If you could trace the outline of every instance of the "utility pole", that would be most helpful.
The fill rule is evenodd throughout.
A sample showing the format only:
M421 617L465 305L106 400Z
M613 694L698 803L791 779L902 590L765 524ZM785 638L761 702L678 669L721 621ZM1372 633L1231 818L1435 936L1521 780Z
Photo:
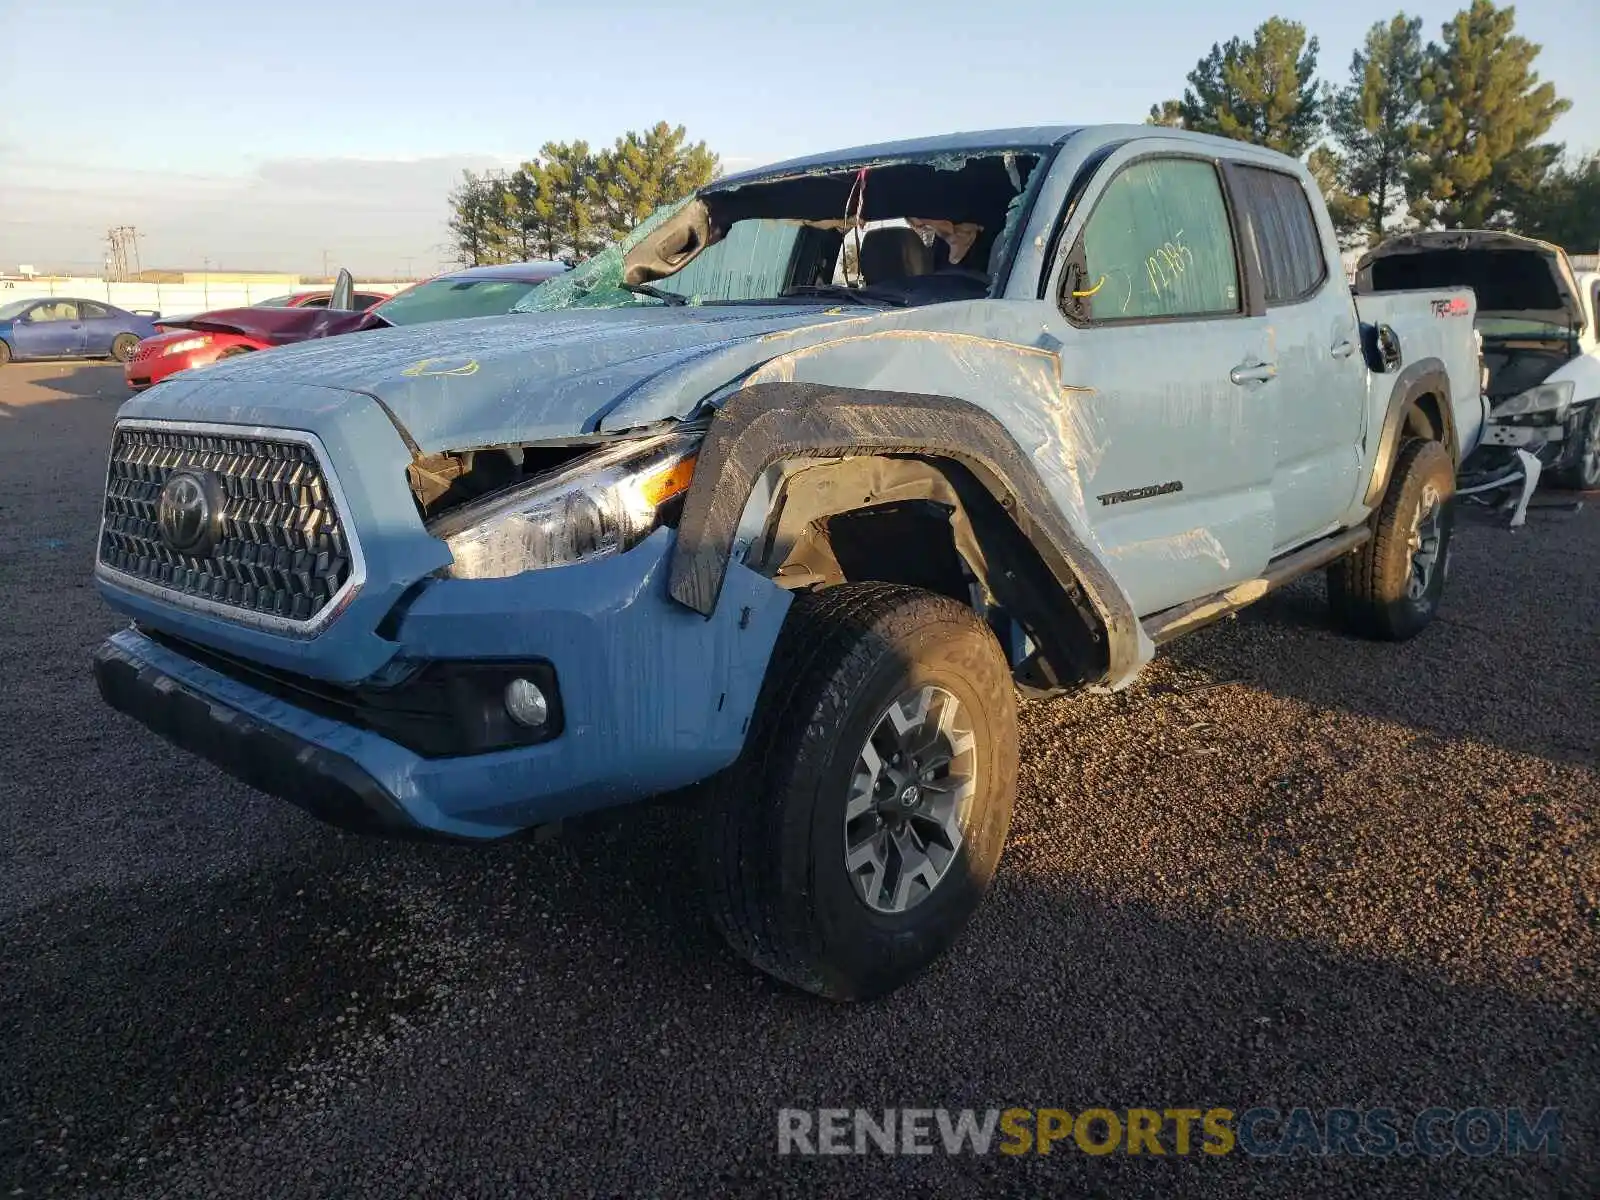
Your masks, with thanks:
M408 256L403 259L405 266L405 271L404 280L409 281L412 277L412 264L414 260L413 256Z
M328 265L329 257L329 251L325 249L322 252L322 275L325 281L329 275Z
M204 271L203 276L203 303L208 309L209 305L209 285L210 263L209 257L203 257L203 264Z
M129 225L119 225L107 230L107 240L109 251L106 260L106 269L110 282L124 282L130 277L130 250L134 275L143 275L137 242L139 237L136 227Z

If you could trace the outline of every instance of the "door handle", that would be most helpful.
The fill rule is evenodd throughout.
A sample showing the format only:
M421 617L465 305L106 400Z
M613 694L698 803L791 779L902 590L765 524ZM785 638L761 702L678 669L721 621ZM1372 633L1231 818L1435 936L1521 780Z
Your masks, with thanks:
M1342 339L1331 347L1330 352L1331 356L1337 359L1348 358L1355 350L1355 343L1349 339Z
M1240 385L1251 382L1263 382L1273 379L1276 373L1276 363L1247 363L1234 367L1230 373L1230 380L1235 384Z

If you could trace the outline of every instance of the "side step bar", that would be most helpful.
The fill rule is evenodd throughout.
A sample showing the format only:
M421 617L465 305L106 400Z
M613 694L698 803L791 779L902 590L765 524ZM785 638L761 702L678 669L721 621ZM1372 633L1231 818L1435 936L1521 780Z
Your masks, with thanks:
M1235 612L1272 591L1311 571L1326 565L1363 545L1371 536L1370 528L1362 525L1309 544L1272 561L1261 576L1234 585L1222 591L1163 610L1143 619L1143 628L1155 644L1160 645Z

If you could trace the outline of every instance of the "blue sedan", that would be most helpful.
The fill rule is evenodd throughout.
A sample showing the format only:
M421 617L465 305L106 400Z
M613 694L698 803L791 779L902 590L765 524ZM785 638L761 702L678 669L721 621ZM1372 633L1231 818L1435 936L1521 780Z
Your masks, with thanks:
M98 301L59 297L18 300L0 306L0 366L12 360L97 357L107 357L125 363L141 339L155 335L154 321Z

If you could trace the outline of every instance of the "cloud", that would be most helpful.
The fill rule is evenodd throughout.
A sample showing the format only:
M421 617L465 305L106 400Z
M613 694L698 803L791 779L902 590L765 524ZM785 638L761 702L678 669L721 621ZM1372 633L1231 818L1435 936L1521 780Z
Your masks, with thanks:
M464 171L506 166L504 156L482 154L405 159L293 158L267 160L238 175L122 168L86 171L68 164L4 154L6 192L0 214L0 269L22 262L89 269L102 260L107 228L128 223L139 228L142 265L198 268L204 259L221 268L321 272L324 250L331 266L344 265L361 274L382 274L405 268L407 258L416 273L432 269L445 258L447 196Z

